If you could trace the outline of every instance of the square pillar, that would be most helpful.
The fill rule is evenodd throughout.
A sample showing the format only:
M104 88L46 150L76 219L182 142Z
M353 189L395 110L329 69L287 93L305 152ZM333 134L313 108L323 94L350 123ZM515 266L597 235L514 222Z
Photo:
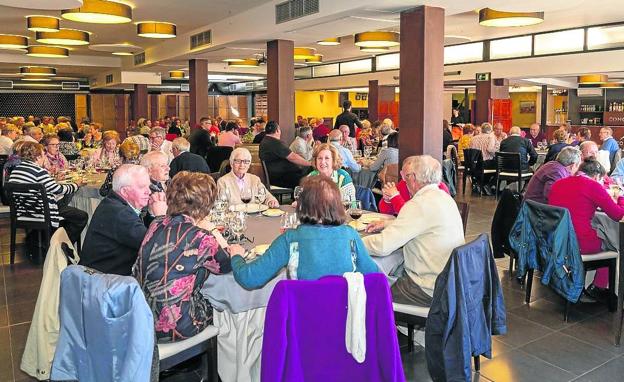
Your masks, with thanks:
M400 123L399 153L401 164L407 156L427 154L439 160L442 160L443 81L444 67L444 9L435 7L420 6L415 8L401 12L400 23L400 42L401 46L400 65L400 93L399 116Z
M148 118L148 101L147 84L134 84L134 91L132 95L132 119L136 122L140 118Z
M208 64L207 60L201 59L193 59L189 61L189 98L190 126L192 128L199 124L199 120L203 117L208 117Z
M371 123L376 121L379 119L378 114L379 93L379 89L378 80L369 80L368 107L368 119Z
M281 139L284 143L289 145L294 139L295 135L294 81L294 42L286 40L272 40L267 43L267 93L268 119L275 121L279 124L282 132Z

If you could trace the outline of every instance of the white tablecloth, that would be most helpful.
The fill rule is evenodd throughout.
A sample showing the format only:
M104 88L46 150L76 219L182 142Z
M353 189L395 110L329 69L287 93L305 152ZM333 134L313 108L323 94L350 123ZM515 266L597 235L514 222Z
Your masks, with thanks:
M100 202L103 198L99 194L99 190L106 177L106 173L99 173L97 174L89 175L87 179L89 183L79 188L77 192L73 196L69 204L71 206L86 212L88 215L88 221L87 225L83 231L81 237L83 244L87 230L94 212Z

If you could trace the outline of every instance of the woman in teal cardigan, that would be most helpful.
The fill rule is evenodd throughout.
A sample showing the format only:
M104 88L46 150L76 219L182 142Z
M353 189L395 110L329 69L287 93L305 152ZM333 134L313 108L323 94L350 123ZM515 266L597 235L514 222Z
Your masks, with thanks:
M260 288L276 276L282 268L288 267L289 279L315 280L328 275L341 275L346 272L376 273L380 271L372 259L357 232L351 227L345 224L346 216L338 187L330 178L321 175L305 178L302 183L303 187L296 210L301 224L295 229L284 232L273 242L263 255L248 263L241 255L232 256L231 263L234 276L238 283L246 289Z

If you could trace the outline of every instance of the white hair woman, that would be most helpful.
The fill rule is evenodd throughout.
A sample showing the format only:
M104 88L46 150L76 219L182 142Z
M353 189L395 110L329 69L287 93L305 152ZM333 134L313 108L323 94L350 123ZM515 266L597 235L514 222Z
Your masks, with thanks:
M263 203L274 209L279 206L277 199L268 191L258 176L248 173L251 163L251 154L246 148L237 148L232 151L229 159L232 170L217 181L217 185L220 192L227 189L229 194L229 204L242 204L241 196L242 190L249 190L252 196L257 195L263 191L266 197Z

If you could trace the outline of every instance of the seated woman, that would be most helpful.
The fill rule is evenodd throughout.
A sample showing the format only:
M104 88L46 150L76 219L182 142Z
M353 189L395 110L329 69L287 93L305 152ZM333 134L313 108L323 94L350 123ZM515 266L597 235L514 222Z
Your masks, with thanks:
M387 138L387 148L380 151L376 160L369 166L369 170L374 171L379 171L387 165L392 164L398 164L399 160L399 153L398 146L399 132L394 132L389 134Z
M341 275L346 272L374 273L379 272L377 265L372 259L357 232L351 227L345 224L346 214L342 205L340 192L336 184L326 177L317 176L305 178L302 182L303 190L300 196L296 211L301 223L296 229L288 230L275 239L263 255L248 263L241 255L230 252L232 256L231 263L235 279L243 287L249 289L261 287L276 276L287 265L290 279L315 280L328 275Z
M138 164L139 155L140 153L139 147L134 141L126 139L120 146L119 149L121 157L121 164ZM109 192L112 188L112 181L113 175L118 166L112 168L108 171L106 179L102 185L99 190L100 195L103 197L107 196Z
M196 335L212 322L212 307L199 291L210 273L219 274L227 273L231 270L229 257L226 250L233 256L244 254L244 249L236 244L228 246L216 230L212 233L212 226L207 217L217 195L217 188L213 179L207 174L182 171L174 177L167 191L167 215L156 219L150 226L140 249L133 270L133 275L141 286L154 317L156 337L159 343L180 341Z
M225 130L221 132L218 136L218 146L228 146L233 148L237 145L241 145L241 141L237 131L237 126L236 122L231 121L227 123Z
M90 123L88 130L84 137L84 143L85 147L98 147L101 143L103 133L101 131L102 125L99 123Z
M464 162L464 149L470 148L470 143L475 131L474 125L470 124L465 124L463 128L463 134L459 140L457 149L460 162Z
M67 160L63 154L59 150L60 141L58 135L54 134L45 136L42 143L45 145L46 150L43 163L43 167L51 173L49 174L55 175L63 171L67 170L69 165Z
M119 152L119 135L116 131L110 130L102 133L102 146L96 150L91 158L91 162L94 167L101 168L111 168L118 167L122 162Z
M545 157L544 162L545 163L556 159L556 157L561 150L568 145L566 141L567 139L567 132L562 129L554 131L553 136L555 143L549 146L548 151Z
M547 198L550 205L566 208L569 210L580 249L581 254L592 254L602 251L602 243L596 232L592 227L591 222L598 207L612 219L619 222L624 216L624 198L620 197L617 204L611 197L600 182L607 172L604 168L595 158L591 157L583 161L575 175L555 181ZM596 273L593 283L588 289L590 293L597 288L608 288L608 268L599 268Z
M252 196L259 194L258 190L262 189L267 198L262 202L272 208L278 207L279 203L275 197L269 192L258 176L248 173L251 163L252 155L246 148L238 148L232 151L229 161L231 167L231 171L218 179L217 184L220 191L227 191L229 198L228 202L231 204L242 204L241 193L243 189L247 189L251 192Z
M63 155L68 156L74 156L80 154L74 141L74 137L73 132L70 127L65 129L61 129L57 132L60 141L59 144L59 150Z
M340 190L342 201L349 201L356 200L355 188L351 177L348 172L341 168L342 161L339 153L333 145L328 143L326 143L315 146L312 162L314 169L308 176L324 175L334 181Z

